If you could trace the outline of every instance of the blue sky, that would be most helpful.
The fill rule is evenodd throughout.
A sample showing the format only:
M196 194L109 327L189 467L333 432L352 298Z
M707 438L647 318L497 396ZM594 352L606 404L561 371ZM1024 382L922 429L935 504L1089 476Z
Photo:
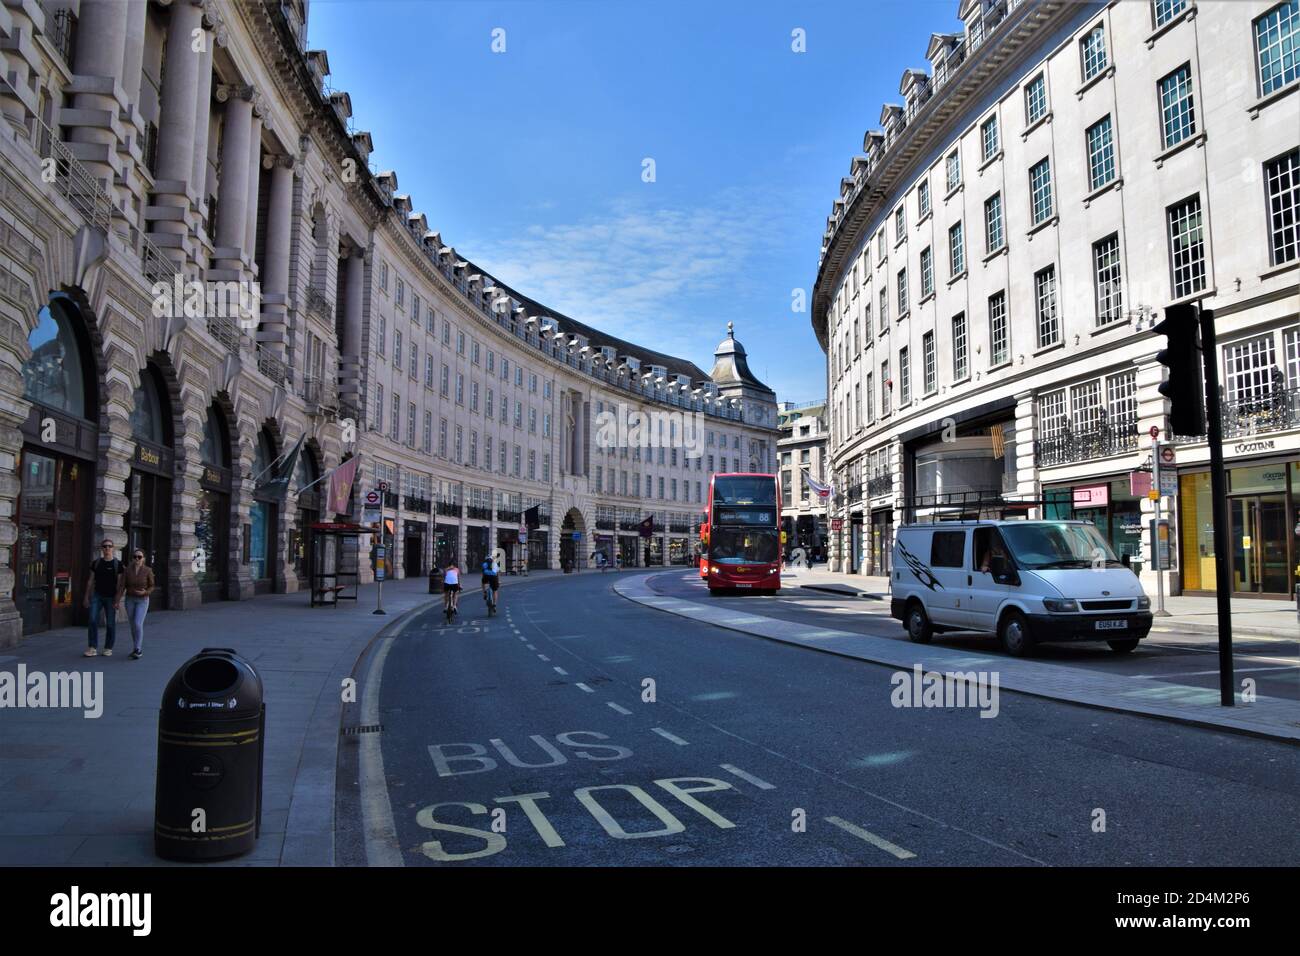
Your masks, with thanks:
M511 3L360 0L310 0L309 45L329 51L332 86L350 93L356 129L370 130L375 142L374 169L396 169L400 189L458 251L530 297L597 327L711 367L713 351L731 320L757 374L784 400L803 401L824 397L825 367L806 312L791 312L792 289L811 291L826 215L867 129L876 127L882 102L895 102L903 68L924 66L929 33L956 29L957 0L807 3L544 0ZM791 51L794 29L805 30L806 53ZM493 30L504 29L505 53L493 53ZM654 159L655 182L642 181L644 159Z

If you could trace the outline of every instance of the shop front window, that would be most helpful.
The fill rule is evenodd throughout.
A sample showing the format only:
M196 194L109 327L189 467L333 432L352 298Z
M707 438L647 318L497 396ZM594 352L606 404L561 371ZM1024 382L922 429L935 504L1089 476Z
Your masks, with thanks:
M228 497L220 492L203 489L197 497L197 514L195 524L196 545L193 553L192 564L196 579L199 584L217 585L221 583L220 561L220 551L224 537L223 531Z
M250 551L250 574L254 580L262 580L269 577L269 543L271 539L272 512L273 506L266 502L255 501L250 511L251 528Z

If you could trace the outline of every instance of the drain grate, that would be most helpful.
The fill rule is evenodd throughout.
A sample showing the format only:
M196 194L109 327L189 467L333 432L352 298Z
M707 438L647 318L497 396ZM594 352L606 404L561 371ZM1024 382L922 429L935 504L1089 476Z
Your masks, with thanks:
M377 733L381 732L383 728L381 724L372 724L368 725L356 725L342 728L341 733L344 736L352 736Z

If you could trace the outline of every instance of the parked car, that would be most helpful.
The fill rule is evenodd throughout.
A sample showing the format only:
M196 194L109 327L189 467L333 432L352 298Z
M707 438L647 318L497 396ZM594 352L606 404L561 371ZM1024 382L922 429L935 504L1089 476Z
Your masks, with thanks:
M1119 560L1090 521L1005 521L951 522L903 526L896 533L893 555L891 614L903 623L912 642L928 643L935 632L973 631L997 634L1008 653L1019 657L1030 653L1037 642L1106 641L1117 654L1131 652L1152 627L1151 603L1134 573Z

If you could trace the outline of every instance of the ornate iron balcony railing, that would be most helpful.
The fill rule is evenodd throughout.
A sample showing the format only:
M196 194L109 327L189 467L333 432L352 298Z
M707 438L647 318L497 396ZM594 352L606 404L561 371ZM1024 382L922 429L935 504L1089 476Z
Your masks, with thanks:
M1048 467L1099 458L1136 451L1138 446L1137 419L1128 419L1113 423L1104 422L1089 429L1075 430L1068 426L1058 434L1046 439L1036 440L1034 444L1035 465L1039 467Z

